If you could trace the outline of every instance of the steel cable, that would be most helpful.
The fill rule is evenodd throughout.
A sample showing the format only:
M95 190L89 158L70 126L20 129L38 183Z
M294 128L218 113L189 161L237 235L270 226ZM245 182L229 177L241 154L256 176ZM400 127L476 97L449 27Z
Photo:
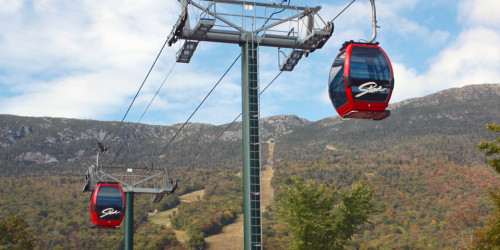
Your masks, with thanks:
M165 146L160 152L157 156L159 156L165 152L165 151L168 147L178 135L187 124L194 115L199 109L201 106L211 94L214 90L227 74L241 56L241 54L239 54L236 59L235 59L231 65L222 76L209 92L201 102L184 123L178 130Z
M124 122L125 119L134 103L143 87L156 63L158 60L168 41L168 37L164 43L162 47L156 57L153 63L143 81L141 85L133 99L122 119L119 125L115 131L114 132L109 142L105 148L106 149L110 147L119 130L122 126Z
M218 134L214 141L213 141L203 150L198 153L190 165L192 166L206 151L213 146L228 129L241 117L242 113L240 113L222 132ZM259 94L259 96L262 95L269 86L284 72L282 71L280 71L273 79Z
M338 15L334 17L331 21L332 22L337 18L348 8L357 0L354 0L348 4L342 11L337 14Z
M169 77L171 73L175 67L177 63L178 62L174 63L172 67L162 82L162 83L158 89L157 90L153 97L146 108L142 114L140 118L135 124L137 126L141 121L155 99L164 85L166 81ZM128 135L125 141L122 145L118 151L114 156L110 164L108 165L112 165L115 161L116 158L121 152L125 146L127 142L130 137Z

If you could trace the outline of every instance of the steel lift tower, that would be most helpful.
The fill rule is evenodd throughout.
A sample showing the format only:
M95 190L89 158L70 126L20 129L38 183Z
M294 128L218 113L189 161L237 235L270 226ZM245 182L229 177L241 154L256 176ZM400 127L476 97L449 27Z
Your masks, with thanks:
M332 35L333 29L333 22L324 22L318 14L321 7L302 7L270 3L269 0L258 2L227 0L179 0L182 12L172 30L168 40L169 47L180 40L185 40L176 56L176 61L188 64L200 41L204 41L237 44L241 47L242 101L243 181L244 209L244 249L263 249L262 233L260 157L259 122L259 87L258 50L259 46L278 47L278 55L289 53L283 59L279 56L280 71L292 71L301 58L322 47ZM196 22L193 28L191 22Z

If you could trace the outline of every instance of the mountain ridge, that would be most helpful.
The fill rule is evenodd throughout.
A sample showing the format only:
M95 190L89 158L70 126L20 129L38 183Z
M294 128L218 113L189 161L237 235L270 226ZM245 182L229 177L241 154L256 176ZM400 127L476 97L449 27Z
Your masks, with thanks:
M392 115L383 121L378 122L354 120L342 121L337 117L330 117L314 122L292 115L284 115L261 118L261 141L283 137L284 142L298 136L300 141L308 141L312 144L327 144L327 138L338 138L344 146L336 145L340 148L345 148L347 143L366 144L370 141L383 141L387 138L378 138L377 133L393 139L398 136L402 139L430 133L449 134L477 133L485 135L482 127L476 125L496 122L500 116L500 84L481 84L449 89L422 97L409 99L391 105ZM0 153L0 160L13 161L29 165L31 161L37 164L74 162L80 160L93 158L95 154L93 149L99 140L108 143L119 123L115 121L103 121L40 117L25 117L10 115L0 115L0 147L4 152ZM112 144L129 146L144 145L146 141L151 145L141 146L153 152L170 140L182 125L176 124L170 126L124 123L114 139ZM202 123L188 123L178 136L174 142L200 149L213 141L229 124L219 126ZM236 122L219 137L220 142L237 142L241 140L241 122ZM364 133L365 142L351 137ZM29 146L39 149L27 152ZM472 131L464 131L465 126ZM235 144L229 147L240 147ZM367 132L370 128L374 133ZM381 146L376 143L375 147Z
M456 215L469 214L478 227L487 220L485 216L493 209L486 190L499 187L500 180L486 164L486 159L476 147L477 142L495 140L497 135L486 131L485 124L498 123L500 115L500 84L466 86L404 101L391 106L392 115L383 121L359 120L342 120L336 116L313 122L292 115L261 118L261 143L274 143L271 153L266 145L261 146L261 159L267 159L271 154L274 174L271 184L275 191L274 197L280 197L279 186L290 183L290 177L296 175L342 190L362 180L377 188L374 199L383 212L371 218L372 224L365 225L362 232L354 237L350 248L439 249L456 247L464 235L468 237L471 231L468 227L454 228ZM168 148L167 143L182 125L165 126L125 123L111 141L119 122L105 122L59 118L36 118L0 115L0 212L0 218L16 214L23 216L36 236L42 238L37 245L42 249L54 236L54 225L59 225L61 234L54 245L67 249L80 247L89 248L110 248L120 244L121 231L105 232L88 229L88 200L80 195L84 179L83 171L95 162L97 141L102 141L111 148L100 159L101 165L112 164L134 166L150 166L150 160L157 160L168 168L170 177L178 180L179 185L175 195L205 188L206 192L203 200L184 209L182 220L184 225L196 222L209 225L223 214L233 215L241 213L241 123L234 123L216 143L212 143L229 125L188 124ZM286 229L276 218L272 209L267 209L263 214L265 249L281 249L287 237ZM148 237L159 237L154 232L147 220L139 219L137 243L156 242ZM137 197L136 210L138 219L152 207L146 197ZM74 210L69 219L64 211ZM176 195L165 198L165 202L174 199ZM195 224L202 229L204 224ZM159 207L170 207L165 203Z

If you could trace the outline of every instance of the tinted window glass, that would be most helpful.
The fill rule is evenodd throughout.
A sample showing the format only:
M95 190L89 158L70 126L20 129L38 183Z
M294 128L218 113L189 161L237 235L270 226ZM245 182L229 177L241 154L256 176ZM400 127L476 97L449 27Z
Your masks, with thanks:
M351 53L350 72L351 77L357 79L385 80L390 80L391 76L391 71L389 63L385 55L379 48L375 47L364 47L354 46Z
M348 100L345 86L344 77L344 70L345 50L338 55L333 64L330 72L329 81L329 87L330 97L333 104L336 109L338 109L347 103Z
M98 191L95 209L97 213L100 220L120 220L122 215L123 198L122 193L118 186L101 186Z
M102 205L118 205L121 207L123 204L123 198L122 193L118 186L101 186L98 193L97 198L97 204Z
M373 102L378 102L382 103L387 101L388 96L390 92L389 81L391 78L391 72L390 65L384 53L378 47L364 47L354 46L352 49L350 65L350 74L352 79L353 79L351 88L354 101Z

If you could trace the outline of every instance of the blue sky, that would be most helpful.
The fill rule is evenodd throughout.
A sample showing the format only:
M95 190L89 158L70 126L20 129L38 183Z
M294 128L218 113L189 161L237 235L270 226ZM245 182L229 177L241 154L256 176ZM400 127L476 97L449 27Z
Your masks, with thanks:
M0 113L27 116L44 116L102 120L121 120L140 85L180 13L179 3L175 0L111 1L0 0L0 108ZM377 0L378 35L377 40L392 60L396 82L391 103L430 94L444 89L472 84L500 83L500 0L400 0ZM337 19L333 35L323 48L302 59L292 72L284 72L261 97L261 118L275 115L292 114L314 121L337 115L329 101L326 89L330 66L344 41L371 38L371 13L369 0L358 0ZM143 123L167 125L184 122L239 54L241 49L236 45L201 42L189 64L176 64L160 93L143 119ZM241 111L241 66L238 62L190 121L216 124L230 123ZM179 42L164 51L126 120L136 122L175 62L175 54L179 48ZM277 48L260 48L260 83L262 88L279 73ZM323 6L320 15L324 20L332 20L351 0L291 0L291 5L304 6ZM269 4L271 0L258 0Z

